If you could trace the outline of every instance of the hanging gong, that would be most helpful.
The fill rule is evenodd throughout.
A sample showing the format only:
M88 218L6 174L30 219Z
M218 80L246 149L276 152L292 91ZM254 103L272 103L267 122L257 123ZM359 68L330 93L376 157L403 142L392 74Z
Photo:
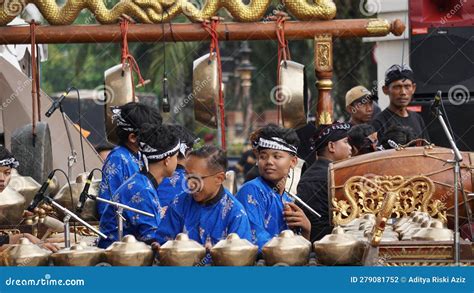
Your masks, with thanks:
M195 120L209 127L217 128L217 110L219 95L219 79L217 58L210 58L210 54L207 54L193 61L193 90L192 94L194 98L194 110Z
M306 125L305 101L306 83L305 69L304 65L298 63L293 61L282 61L280 65L280 91L278 94L279 98L278 102L281 106L282 119L284 128L298 129Z
M133 86L133 78L131 68L127 62L125 65L119 64L107 69L104 73L105 80L104 91L104 101L105 121L107 137L110 143L118 144L118 139L115 132L115 126L112 121L112 114L111 107L117 106L121 106L130 102L134 102L135 100Z

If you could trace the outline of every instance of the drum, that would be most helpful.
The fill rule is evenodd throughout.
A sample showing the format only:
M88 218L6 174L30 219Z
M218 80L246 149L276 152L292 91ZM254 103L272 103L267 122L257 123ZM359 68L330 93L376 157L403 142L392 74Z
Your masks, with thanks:
M454 159L451 149L436 147L414 147L397 150L389 150L367 154L348 159L331 164L329 168L329 201L331 220L334 225L344 225L364 214L375 214L380 207L386 192L398 192L398 197L391 217L407 216L414 211L428 212L432 217L448 223L448 227L453 227L454 201L454 166L448 161ZM474 153L462 152L463 160L461 164L461 178L466 195L473 190L473 172ZM466 218L466 210L463 204L464 198L460 188L459 190L459 208L461 220ZM469 207L474 199L468 197Z

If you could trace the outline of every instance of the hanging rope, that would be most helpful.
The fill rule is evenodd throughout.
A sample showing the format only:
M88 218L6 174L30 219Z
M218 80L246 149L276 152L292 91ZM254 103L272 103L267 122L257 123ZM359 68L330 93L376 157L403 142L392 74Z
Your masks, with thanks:
M138 65L133 55L129 52L128 39L128 31L130 20L126 18L122 18L120 22L120 29L122 38L121 51L121 56L122 70L125 70L127 64L130 66L131 70L137 74L138 78L139 86L144 86L149 81L145 81L142 76ZM135 96L135 89L134 80L132 76L132 88L133 100L135 101L136 97Z
M280 125L282 124L281 105L280 100L282 93L280 86L280 69L282 61L284 61L284 65L286 69L286 61L291 59L289 48L289 44L285 36L285 22L288 18L287 14L283 12L277 12L274 18L276 21L276 32L278 43L278 53L277 76L277 83L278 89L275 93L276 96L275 99L277 102L277 124Z
M34 19L30 23L31 52L31 70L32 88L31 92L32 96L32 128L33 146L35 146L36 138L36 125L37 121L41 121L40 92L38 68L38 63L36 51L37 51L36 36L36 28L37 24Z
M226 140L225 131L226 133L225 124L225 117L224 100L222 88L222 68L218 37L217 28L220 22L220 17L212 17L210 23L207 21L203 21L202 24L204 29L209 33L211 37L210 52L210 59L216 58L218 68L219 88L219 111L220 117L219 121L221 136L221 145L223 150L226 150Z

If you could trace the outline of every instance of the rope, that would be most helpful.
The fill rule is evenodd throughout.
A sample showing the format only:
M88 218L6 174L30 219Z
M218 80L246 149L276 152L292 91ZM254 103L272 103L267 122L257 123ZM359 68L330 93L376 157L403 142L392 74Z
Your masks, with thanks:
M279 100L281 96L280 79L280 69L282 61L284 61L285 69L287 65L286 61L291 59L288 40L286 40L285 33L285 22L287 18L287 14L279 11L276 15L276 32L278 43L278 53L277 76L277 82L278 90L275 92L277 104L277 124L281 126L282 122L281 105Z
M222 68L220 51L219 46L219 41L218 37L217 28L220 22L220 19L216 17L213 17L210 22L206 21L202 21L203 28L209 33L211 37L210 52L210 59L214 58L214 55L217 60L219 84L219 111L220 117L221 141L222 150L226 150L225 123L225 117L224 100L222 88Z
M31 52L31 69L32 87L31 91L32 97L32 130L33 146L35 146L36 138L36 124L37 120L40 121L41 117L40 113L39 100L40 99L39 92L39 88L37 68L36 45L36 27L37 25L34 19L30 23Z
M121 56L122 70L125 70L126 63L130 66L131 70L137 74L139 83L142 87L146 83L142 76L138 65L135 59L129 50L128 41L128 30L130 22L128 19L122 19L120 22L120 29L122 38L121 51ZM135 87L133 77L132 78L132 88L133 100L135 101L136 97L135 96Z

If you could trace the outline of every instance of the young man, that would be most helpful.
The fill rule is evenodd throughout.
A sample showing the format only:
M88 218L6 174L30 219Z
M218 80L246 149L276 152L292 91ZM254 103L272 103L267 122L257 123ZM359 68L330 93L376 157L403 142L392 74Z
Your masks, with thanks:
M347 123L335 123L331 125L321 127L313 142L318 157L314 164L304 173L298 185L298 194L302 200L320 214L321 219L310 213L305 211L307 216L311 222L311 242L318 240L327 234L331 233L332 228L329 221L328 192L328 170L330 162L337 161L351 157L351 147L348 141L347 133L351 126Z
M138 131L141 126L146 123L152 124L161 125L162 119L157 109L138 103L132 102L112 109L114 122L116 125L116 131L119 141L119 145L112 150L106 159L102 168L103 174L99 190L99 197L109 200L111 199L111 195L115 193L120 186L129 178L136 173L140 171L142 164L139 153L138 136ZM97 201L97 209L100 219L107 205Z
M225 172L227 168L227 159L224 151L214 146L208 145L191 152L186 162L186 167L188 190L177 196L170 205L158 229L158 242L162 244L171 239L175 238L178 233L186 232L191 240L192 239L204 245L210 244L214 245L231 233L236 233L242 238L250 240L250 224L243 207L230 192L222 186L225 179Z
M390 105L386 109L376 116L372 124L378 133L378 137L383 137L388 128L394 125L403 126L408 126L412 128L416 134L416 138L421 138L429 140L429 136L424 122L422 118L418 113L407 110L408 105L411 101L416 89L413 72L409 66L405 65L393 65L385 72L385 84L383 87L383 92L390 98Z
M180 141L180 150L178 153L178 163L175 171L172 176L164 179L158 187L157 191L162 211L162 218L166 212L168 206L169 206L176 196L184 192L187 186L186 179L185 164L186 166L186 159L190 152L192 151L196 138L191 132L184 127L179 125L171 126L173 131L178 137Z
M295 229L302 232L303 236L309 239L310 227L310 223L302 210L296 205L285 190L286 181L290 172L297 164L297 148L299 144L299 140L297 135L294 130L281 128L275 125L269 125L258 131L258 137L255 141L255 147L257 151L257 162L260 176L255 179L244 184L238 192L236 196L246 209L250 221L253 243L259 246L260 249L272 238L277 235L282 231L288 229Z
M179 140L173 133L169 126L161 126L145 124L139 134L140 150L144 157L145 166L140 172L133 175L121 185L113 196L112 200L155 215L150 217L125 210L123 211L124 223L123 235L132 234L139 240L150 244L158 239L157 229L161 220L161 209L156 189L163 179L172 175L176 168L177 164L177 156L180 146ZM100 230L109 238L105 239L101 238L98 247L105 248L118 240L118 230L116 218L116 208L110 205L107 205L100 220Z
M371 122L372 118L373 118L374 108L372 93L363 86L356 86L347 92L345 98L346 110L350 117L349 123L352 125L356 125Z
M2 196L2 192L9 188L8 185L10 181L12 168L18 168L19 163L7 149L2 145L0 145L0 197ZM47 242L43 242L36 237L28 233L23 233L21 234L12 235L4 234L0 234L0 252L7 248L8 245L17 244L22 237L28 238L31 242L49 250L56 252L59 248L55 244Z

